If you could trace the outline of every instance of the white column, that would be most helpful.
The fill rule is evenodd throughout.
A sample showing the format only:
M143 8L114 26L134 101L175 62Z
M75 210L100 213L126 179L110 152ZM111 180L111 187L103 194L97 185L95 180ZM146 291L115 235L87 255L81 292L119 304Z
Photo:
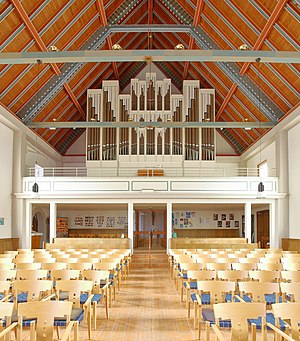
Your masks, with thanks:
M57 237L56 236L56 228L57 210L57 205L55 202L51 202L50 205L50 214L49 231L49 242L52 243L53 243L53 238Z
M245 238L247 238L249 244L250 242L251 244L251 203L245 203L244 209L245 221Z
M31 248L31 240L32 220L32 203L26 201L25 208L25 226L23 225L22 237L20 241L20 247L23 248Z
M270 244L270 248L279 248L281 244L281 240L278 237L278 235L276 229L276 207L275 202L271 202L269 206L269 222Z
M24 225L25 213L23 209L24 206L23 199L19 199L15 197L15 193L20 193L23 191L22 184L22 177L26 175L25 163L26 147L26 137L25 133L18 131L14 131L13 148L13 161L12 194L12 237L18 238L21 240L23 234L22 229Z
M128 237L130 241L130 247L133 252L133 248L134 228L134 217L133 202L128 202Z
M167 205L167 236L166 234L167 242L167 253L171 245L170 240L172 237L172 203L168 202Z
M288 131L280 131L277 139L275 144L276 150L276 167L278 179L278 191L281 193L288 193L289 190L288 183L289 174L288 169ZM273 208L275 211L275 220L274 224L275 232L274 230L276 241L276 247L280 247L281 243L281 238L289 237L289 201L288 194L285 198L281 199L277 199L277 203Z

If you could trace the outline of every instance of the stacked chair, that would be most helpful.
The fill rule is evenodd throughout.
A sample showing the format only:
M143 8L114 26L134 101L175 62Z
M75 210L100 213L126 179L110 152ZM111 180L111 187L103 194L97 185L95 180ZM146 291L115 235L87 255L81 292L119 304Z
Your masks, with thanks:
M19 340L23 340L24 327L30 328L30 340L52 340L56 329L58 339L68 340L73 332L73 340L78 340L78 331L82 323L87 326L87 338L92 339L92 329L96 330L97 322L98 308L104 306L106 318L109 318L109 308L116 296L116 288L120 289L122 281L126 279L130 272L131 250L105 249L58 249L40 250L20 249L16 251L8 251L0 257L0 319L2 319L2 330L0 330L0 339L10 340L10 333L14 332ZM60 328L64 326L64 332L61 336Z
M274 340L284 339L289 340L299 340L300 310L300 254L279 249L243 249L237 250L231 249L215 250L193 249L178 249L169 251L169 264L170 272L180 293L180 301L184 303L187 309L187 317L191 318L191 308L194 308L193 321L194 329L198 328L198 337L201 338L201 330L205 328L206 341L210 339L212 329L217 340L225 340L223 332L224 327L231 330L231 340L247 340L250 332L253 340L258 330L260 330L262 340L266 340L268 334L274 335Z

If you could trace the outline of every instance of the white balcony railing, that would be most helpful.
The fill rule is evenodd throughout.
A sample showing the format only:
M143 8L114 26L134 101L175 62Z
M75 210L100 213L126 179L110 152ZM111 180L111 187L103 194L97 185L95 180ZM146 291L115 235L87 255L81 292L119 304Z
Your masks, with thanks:
M113 167L97 168L75 167L46 167L42 169L42 173L38 176L49 177L121 177L134 177L138 175L138 168L127 168L123 167L121 168ZM222 168L218 167L212 168L201 167L196 168L192 167L188 168L188 167L183 168L177 167L164 167L159 169L163 169L163 175L169 177L255 177L259 176L258 168ZM27 177L35 177L35 168L33 167L27 169ZM276 168L268 168L268 177L276 177ZM148 170L154 170L158 168L149 167ZM148 174L152 174L152 172L147 172ZM146 169L144 166L140 168Z

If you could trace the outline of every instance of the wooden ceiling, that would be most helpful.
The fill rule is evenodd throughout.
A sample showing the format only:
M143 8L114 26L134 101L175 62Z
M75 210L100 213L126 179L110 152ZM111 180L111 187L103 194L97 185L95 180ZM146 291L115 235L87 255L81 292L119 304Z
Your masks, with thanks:
M300 5L298 0L177 0L72 0L45 0L27 1L12 0L0 2L1 23L0 52L47 51L53 45L62 50L112 49L112 45L118 43L124 49L173 49L179 42L187 49L237 49L241 44L246 44L253 50L299 51L300 13ZM121 90L145 67L146 63L90 63L68 64L0 65L0 102L26 124L32 121L76 121L85 120L86 110L86 89L100 87L103 79L119 79ZM183 79L199 79L203 88L216 88L216 116L218 121L242 121L246 118L250 121L272 121L277 122L299 106L300 78L299 64L261 64L253 63L165 62L156 64L166 76L181 90ZM158 33L150 33L119 32L105 36L106 28L112 25L135 25L137 24L152 25L161 24L189 25L194 28L193 35L180 32ZM82 133L83 129L58 129L54 131L47 129L37 129L37 133L63 155ZM218 131L236 150L240 154L259 139L264 130L223 129ZM257 103L259 97L261 105L259 110Z

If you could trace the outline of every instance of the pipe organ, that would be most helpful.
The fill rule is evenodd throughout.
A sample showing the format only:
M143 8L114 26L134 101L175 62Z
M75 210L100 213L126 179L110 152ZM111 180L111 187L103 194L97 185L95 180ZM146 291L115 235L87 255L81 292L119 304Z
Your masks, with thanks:
M132 79L130 86L130 94L119 94L119 86L118 81L103 81L103 89L90 89L87 93L87 121L114 122L186 122L215 121L215 94L214 89L200 89L199 81L191 80L184 80L182 94L171 94L171 79L156 80L156 73L146 73L146 80ZM156 127L147 127L126 128L122 127L100 127L87 129L86 151L87 165L97 164L105 162L160 162L215 161L215 129L195 127L182 128L176 127L172 128Z

